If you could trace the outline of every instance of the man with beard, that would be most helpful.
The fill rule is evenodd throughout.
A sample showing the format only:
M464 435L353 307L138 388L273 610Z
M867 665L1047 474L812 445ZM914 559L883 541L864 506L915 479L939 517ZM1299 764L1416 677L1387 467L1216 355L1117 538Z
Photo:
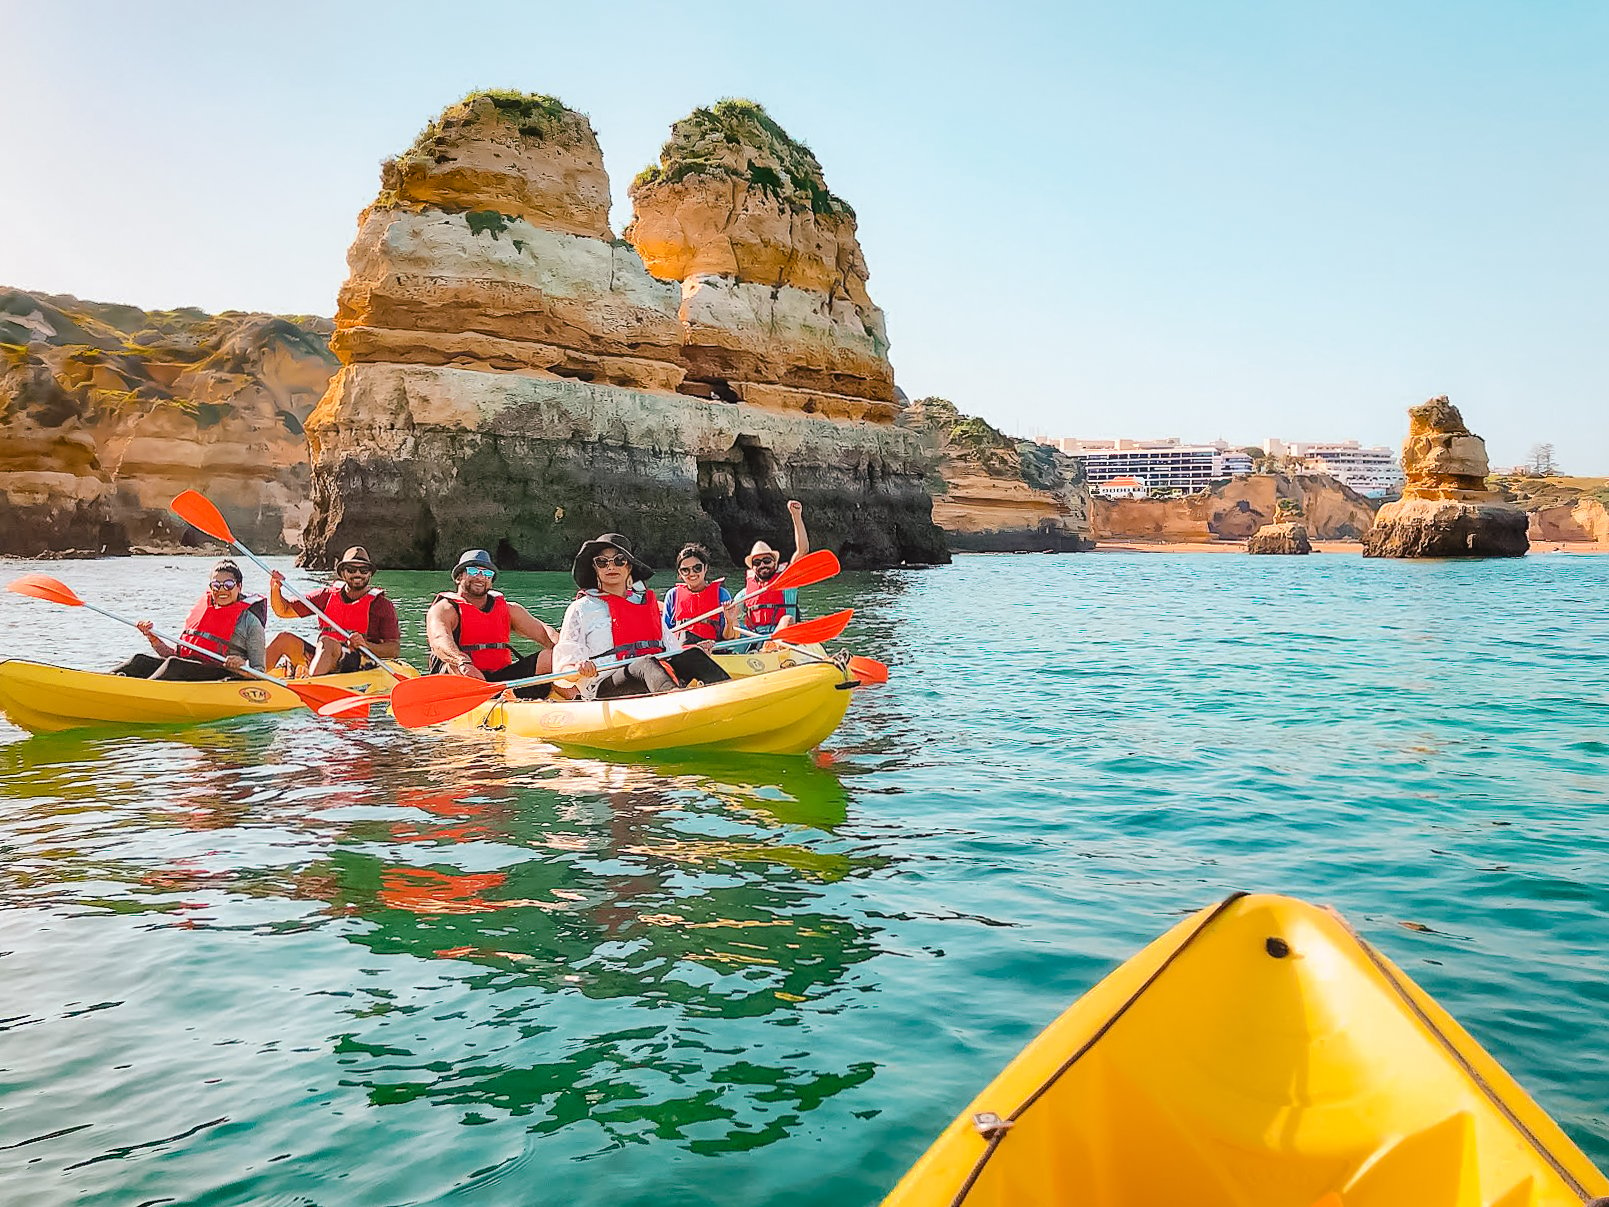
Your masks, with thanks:
M284 575L277 570L270 574L270 603L275 615L285 618L306 618L317 609L351 635L343 636L321 618L316 646L291 633L280 633L270 644L266 661L272 667L283 657L298 670L313 676L361 671L366 664L361 651L366 648L379 659L395 659L401 654L401 635L395 607L380 589L371 586L375 568L364 546L349 547L335 566L336 581L307 595L307 604L286 598L282 589Z
M787 565L810 551L808 536L804 525L802 504L794 499L786 503L792 519L795 550L789 562L781 561L779 552L762 540L756 541L745 561L748 571L746 578L743 627L754 632L767 635L776 634L801 618L796 589L768 590L764 587Z
M438 594L428 611L426 621L430 654L429 673L448 673L495 682L548 674L552 669L552 650L559 637L556 631L519 604L508 601L502 593L492 590L498 571L488 550L476 549L465 551L451 573L457 585L455 591ZM541 648L519 658L510 643L512 633L535 641ZM549 684L515 690L520 698L545 698Z

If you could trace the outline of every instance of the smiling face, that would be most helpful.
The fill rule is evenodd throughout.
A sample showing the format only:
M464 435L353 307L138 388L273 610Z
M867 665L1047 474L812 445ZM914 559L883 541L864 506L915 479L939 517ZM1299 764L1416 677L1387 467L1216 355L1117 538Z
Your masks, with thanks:
M374 571L372 566L358 563L347 563L338 568L338 574L343 584L342 591L348 598L355 599L368 590Z
M211 603L217 606L226 606L234 603L239 599L240 587L239 581L228 574L219 572L214 574L208 585L208 592Z
M495 582L496 572L480 566L470 566L465 568L459 580L459 591L468 599L478 602L484 600Z
M778 556L774 553L760 553L752 555L749 561L750 568L757 581L765 583L775 576L778 570Z
M611 594L624 595L629 590L631 571L630 559L621 551L613 546L605 546L593 556L592 561L600 590Z
M678 579L687 590L695 593L703 590L707 584L707 565L699 558L690 555L680 559L677 568Z

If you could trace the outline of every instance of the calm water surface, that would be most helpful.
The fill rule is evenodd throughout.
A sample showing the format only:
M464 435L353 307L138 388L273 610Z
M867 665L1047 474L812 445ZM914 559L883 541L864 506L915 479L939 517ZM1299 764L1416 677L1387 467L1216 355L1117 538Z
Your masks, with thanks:
M31 738L0 723L0 1181L7 1203L49 1204L873 1204L965 1101L1072 998L1178 918L1241 887L1330 901L1443 1002L1603 1167L1609 1148L1609 558L1551 556L1462 564L1110 554L1081 557L966 558L948 569L849 576L806 593L812 611L854 605L853 646L892 664L891 683L862 693L822 759L615 763L562 758L516 742L288 716L189 729ZM0 595L0 655L104 668L142 644L109 620ZM150 558L46 566L87 598L174 623L204 578L206 559ZM387 575L417 657L433 575ZM555 623L568 593L560 575L506 575L502 585Z

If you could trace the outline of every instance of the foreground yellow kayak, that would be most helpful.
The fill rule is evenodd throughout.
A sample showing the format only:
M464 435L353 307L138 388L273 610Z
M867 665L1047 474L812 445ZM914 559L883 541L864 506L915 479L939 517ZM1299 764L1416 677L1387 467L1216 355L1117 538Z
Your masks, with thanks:
M0 709L12 723L35 734L89 726L169 724L204 722L244 715L287 711L304 707L300 699L285 689L261 680L232 680L202 683L156 681L59 667L17 660L0 661ZM392 680L377 668L351 674L323 676L309 682L361 692L386 691ZM402 678L418 674L405 662L388 663Z
M1426 994L1331 912L1283 897L1238 895L1189 917L1105 978L1032 1042L944 1132L886 1199L883 1207L1149 1207L1572 1207L1609 1192L1609 1182L1502 1068Z
M645 752L688 748L751 753L799 754L816 747L836 730L848 709L853 684L837 665L813 663L661 695L602 701L517 701L480 706L458 722L543 740L559 747L620 752Z
M798 647L799 652L789 649L766 652L758 651L747 654L715 654L714 659L732 678L741 678L829 659L822 646L818 644Z

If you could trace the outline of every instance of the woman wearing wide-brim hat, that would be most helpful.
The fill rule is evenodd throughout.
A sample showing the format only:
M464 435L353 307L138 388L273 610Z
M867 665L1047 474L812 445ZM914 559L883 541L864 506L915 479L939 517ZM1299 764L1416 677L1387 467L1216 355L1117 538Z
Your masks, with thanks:
M574 672L580 696L591 700L661 693L697 682L705 685L730 678L704 650L685 647L679 635L668 629L655 594L646 585L654 570L631 552L627 539L617 533L605 533L581 545L571 570L580 593L566 611L554 653L554 670ZM599 671L599 664L623 660L625 665Z

